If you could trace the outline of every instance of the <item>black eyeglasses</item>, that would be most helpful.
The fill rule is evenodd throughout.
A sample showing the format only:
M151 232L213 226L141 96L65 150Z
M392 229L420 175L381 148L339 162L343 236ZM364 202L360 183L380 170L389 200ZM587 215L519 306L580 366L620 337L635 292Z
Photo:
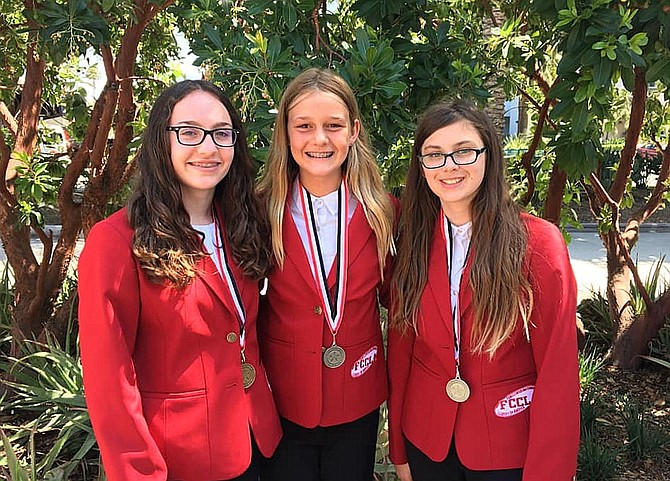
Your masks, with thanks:
M451 158L454 164L459 165L467 165L475 163L480 155L488 148L483 147L481 148L467 148L461 149L448 153L434 152L424 155L418 156L419 160L424 167L428 169L434 169L443 167L446 164L447 158Z
M194 126L168 126L166 130L176 132L177 140L181 145L188 146L197 146L203 143L207 135L210 135L214 143L218 147L230 147L235 145L239 131L231 128L220 128L209 130Z

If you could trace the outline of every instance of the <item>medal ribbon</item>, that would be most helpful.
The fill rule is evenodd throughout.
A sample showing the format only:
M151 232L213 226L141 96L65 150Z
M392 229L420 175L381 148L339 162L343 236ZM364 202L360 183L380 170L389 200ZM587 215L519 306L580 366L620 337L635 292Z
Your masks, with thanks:
M332 299L328 288L327 275L317 231L317 226L310 194L301 184L300 188L303 216L306 224L313 272L319 293L327 313L328 324L334 339L342 321L346 292L347 281L348 249L347 241L348 237L348 191L344 178L338 190L338 217L336 262L336 290Z
M220 225L218 220L218 216L215 215L215 243L216 257L220 273L232 296L237 312L238 322L240 330L240 334L239 338L243 362L244 360L244 351L246 343L245 332L245 328L246 316L241 296L230 267L226 257L225 246L222 240L222 236L220 230Z
M459 365L460 355L460 344L461 326L459 309L457 309L458 298L454 306L452 304L452 314L454 337L454 354L456 365L456 377L460 379ZM452 271L454 250L453 245L452 225L446 216L443 216L443 233L448 244L447 263L450 288L452 283ZM465 258L466 260L461 268L463 271L467 260L471 243L469 243L467 252ZM462 279L462 272L459 281L459 297L460 295L460 279Z

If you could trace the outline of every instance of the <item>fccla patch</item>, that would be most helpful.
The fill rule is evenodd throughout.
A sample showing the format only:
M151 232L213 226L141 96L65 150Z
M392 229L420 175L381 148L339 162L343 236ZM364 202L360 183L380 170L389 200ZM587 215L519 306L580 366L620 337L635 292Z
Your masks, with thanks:
M508 394L503 398L499 400L494 410L496 416L505 418L513 416L521 412L530 407L534 391L534 385L527 385Z
M356 378L362 376L372 365L376 359L378 350L377 346L373 346L367 351L357 360L355 361L351 370L351 377Z

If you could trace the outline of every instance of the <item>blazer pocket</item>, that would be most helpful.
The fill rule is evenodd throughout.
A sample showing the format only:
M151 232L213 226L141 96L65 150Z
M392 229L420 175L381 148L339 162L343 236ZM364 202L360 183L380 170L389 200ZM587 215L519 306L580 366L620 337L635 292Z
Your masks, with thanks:
M173 393L147 392L142 394L144 413L148 423L150 431L166 461L170 477L177 479L187 479L189 475L189 466L196 465L203 467L211 467L208 409L208 403L205 389Z
M443 378L446 374L441 374L429 366L429 364L420 357L413 355L412 358L412 364L423 371L428 375L433 378ZM414 368L412 366L412 371Z
M536 377L535 372L523 375L482 386L484 399L485 415L489 432L488 438L490 446L492 464L523 465L527 449L530 424L530 410Z

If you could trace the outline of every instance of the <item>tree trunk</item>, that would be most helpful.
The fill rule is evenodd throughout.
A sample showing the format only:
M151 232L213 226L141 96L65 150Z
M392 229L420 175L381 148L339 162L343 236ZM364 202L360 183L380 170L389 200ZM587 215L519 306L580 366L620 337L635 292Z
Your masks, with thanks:
M567 174L558 166L558 162L555 162L551 173L547 196L544 207L544 213L543 217L556 225L560 225L561 211L562 210L563 198L567 181Z
M486 86L492 96L485 109L495 127L501 139L505 139L505 124L504 120L505 104L505 96L504 89L495 74L487 79ZM490 9L489 14L483 18L483 35L488 38L492 33L492 28L502 25L505 21L505 17L503 12L497 8L487 5Z
M645 313L629 322L625 318L626 324L620 324L614 342L612 357L614 365L623 369L632 370L637 368L640 362L640 355L646 354L649 341L655 337L663 326L666 318L670 315L670 288L656 301L647 298ZM657 183L646 204L632 215L626 226L623 237L627 244L632 248L638 239L640 225L660 207L664 193L668 190L667 181L670 176L670 141L665 149L661 149L663 159Z
M132 166L128 165L128 145L133 135L131 123L134 119L135 108L132 85L135 61L141 36L149 23L174 0L169 0L160 4L137 0L135 6L135 23L127 28L121 40L118 56L115 62L108 46L100 46L108 81L100 98L96 101L83 143L67 167L58 198L62 226L58 242L54 248L52 237L35 225L32 229L43 243L44 253L40 263L35 257L30 244L30 227L17 225L17 199L3 184L0 188L0 235L15 278L14 290L15 302L12 308L13 354L19 354L20 345L25 339L40 338L45 324L57 331L57 338L62 344L71 310L68 301L58 313L54 308L54 302L62 286L72 259L77 240L86 225L86 233L94 222L102 218L109 199L127 182ZM41 89L45 65L31 46L28 57L26 82L22 99L22 115L18 123L15 151L20 148L30 155L37 142L37 125L41 102ZM91 182L86 186L82 205L75 203L73 197L75 182L88 166L92 168ZM0 151L0 164L5 170L5 179L11 179L15 173L11 161ZM107 149L109 134L114 127L114 142L111 149Z

